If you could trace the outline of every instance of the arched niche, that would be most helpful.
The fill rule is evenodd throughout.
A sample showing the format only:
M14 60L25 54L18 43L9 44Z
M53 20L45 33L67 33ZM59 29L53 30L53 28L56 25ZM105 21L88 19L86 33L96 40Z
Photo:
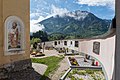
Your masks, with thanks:
M25 51L25 27L23 22L19 17L15 16L10 16L6 18L4 25L4 54L7 55L11 55L16 54L25 53L24 49Z

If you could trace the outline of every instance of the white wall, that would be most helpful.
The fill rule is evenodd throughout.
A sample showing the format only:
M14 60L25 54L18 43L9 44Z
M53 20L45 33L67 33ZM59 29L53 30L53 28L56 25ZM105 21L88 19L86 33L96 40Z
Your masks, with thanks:
M53 47L53 41L47 41L49 42L45 42L45 48L46 47ZM44 42L42 42L42 47L44 43Z
M98 39L88 40L90 39L83 40L59 40L63 43L57 44L58 45L53 47L61 47L61 48L63 47L71 49L84 53L92 56L98 60L102 64L103 68L103 69L105 72L105 78L106 76L107 80L111 80L112 78L114 66L114 62L115 48L115 36L111 37L103 39ZM93 42L96 42L94 41L100 42L100 51L99 55L94 53L93 50ZM79 45L78 49L76 46L75 48L75 41L79 41ZM64 45L64 41L67 41L67 46ZM71 46L71 41L72 41L72 45Z
M99 60L102 64L105 70L106 74L107 80L111 80L112 78L114 66L114 61L115 47L115 36L105 39L99 39L84 41L80 42L79 46L80 45L79 51L90 55L94 57ZM99 55L95 54L93 51L93 42L96 41L100 42L100 51Z
M77 41L77 40L58 40L58 42L56 39L57 43L56 47L54 44L55 40L53 43L53 45L54 47L59 48L63 48L63 47L67 48L78 51L78 48L80 47L75 47L75 41ZM67 41L67 47L65 44L64 46L64 41ZM59 41L60 41L60 44L58 44ZM72 41L72 45L71 46L71 41Z
M53 42L53 47L58 48L62 48L64 44L64 42L65 41L61 40L57 40ZM57 45L56 46L54 42L57 42ZM58 44L59 41L60 41L60 44Z

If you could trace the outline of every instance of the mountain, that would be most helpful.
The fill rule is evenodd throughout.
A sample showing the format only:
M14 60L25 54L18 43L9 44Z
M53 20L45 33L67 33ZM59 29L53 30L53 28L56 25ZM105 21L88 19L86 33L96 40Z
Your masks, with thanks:
M111 20L107 20L98 18L98 17L91 13L86 11L78 11L80 10L73 12L64 13L60 15L56 15L49 18L40 22L39 23L39 24L44 25L45 29L43 30L45 31L49 34L54 35L57 33L66 35L68 38L72 36L73 39L73 37L75 38L79 38L88 37L100 35L104 33L108 30L109 26L110 26Z

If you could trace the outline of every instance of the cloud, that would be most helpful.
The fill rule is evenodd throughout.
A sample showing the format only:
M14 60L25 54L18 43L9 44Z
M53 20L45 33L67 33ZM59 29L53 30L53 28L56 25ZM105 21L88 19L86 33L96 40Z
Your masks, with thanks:
M68 13L69 11L65 8L61 8L57 7L54 5L52 5L51 8L51 14L54 15L58 15L63 16L64 13Z
M115 0L78 0L79 5L80 4L84 4L90 6L106 6L114 10L115 6Z
M36 17L40 16L40 14L36 12L37 13L31 13L30 16L31 19Z
M39 14L38 15L35 14L34 16L34 13L31 13L31 16L30 17L31 17L31 20L30 20L30 32L36 32L40 30L43 30L45 28L44 25L41 25L41 24L37 24L39 22L43 21L44 20L50 18L51 16L54 16L52 14L45 17L41 16ZM33 18L38 17L36 19ZM39 15L39 16L38 15Z
M43 18L45 17L40 16L38 19L34 20L35 19L30 20L30 32L36 32L40 30L43 30L44 29L44 25L38 24L37 23L45 19Z
M42 16L43 11L42 13L39 12L41 12L38 7L37 9L36 7L35 12L32 13L31 11L30 17L31 21L30 19L30 32L36 32L40 30L43 30L44 29L44 25L38 24L37 23L41 21L49 18L53 16L58 15L63 16L64 13L68 13L69 11L65 8L61 8L57 7L54 5L52 5L51 8L51 13L49 13L47 14L46 12L47 16Z

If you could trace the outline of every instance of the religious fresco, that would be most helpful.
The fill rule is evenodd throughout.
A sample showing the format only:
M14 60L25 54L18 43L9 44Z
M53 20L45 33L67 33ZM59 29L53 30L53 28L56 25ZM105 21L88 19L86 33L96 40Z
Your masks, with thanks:
M17 50L23 50L24 46L24 25L21 19L16 16L11 16L7 18L5 22L5 51L17 51L15 50L19 51Z
M20 32L21 34L21 29L19 24L17 22L13 22L9 29L8 30L8 49L21 48L21 44L20 46L21 42L20 43L21 40L21 36Z

